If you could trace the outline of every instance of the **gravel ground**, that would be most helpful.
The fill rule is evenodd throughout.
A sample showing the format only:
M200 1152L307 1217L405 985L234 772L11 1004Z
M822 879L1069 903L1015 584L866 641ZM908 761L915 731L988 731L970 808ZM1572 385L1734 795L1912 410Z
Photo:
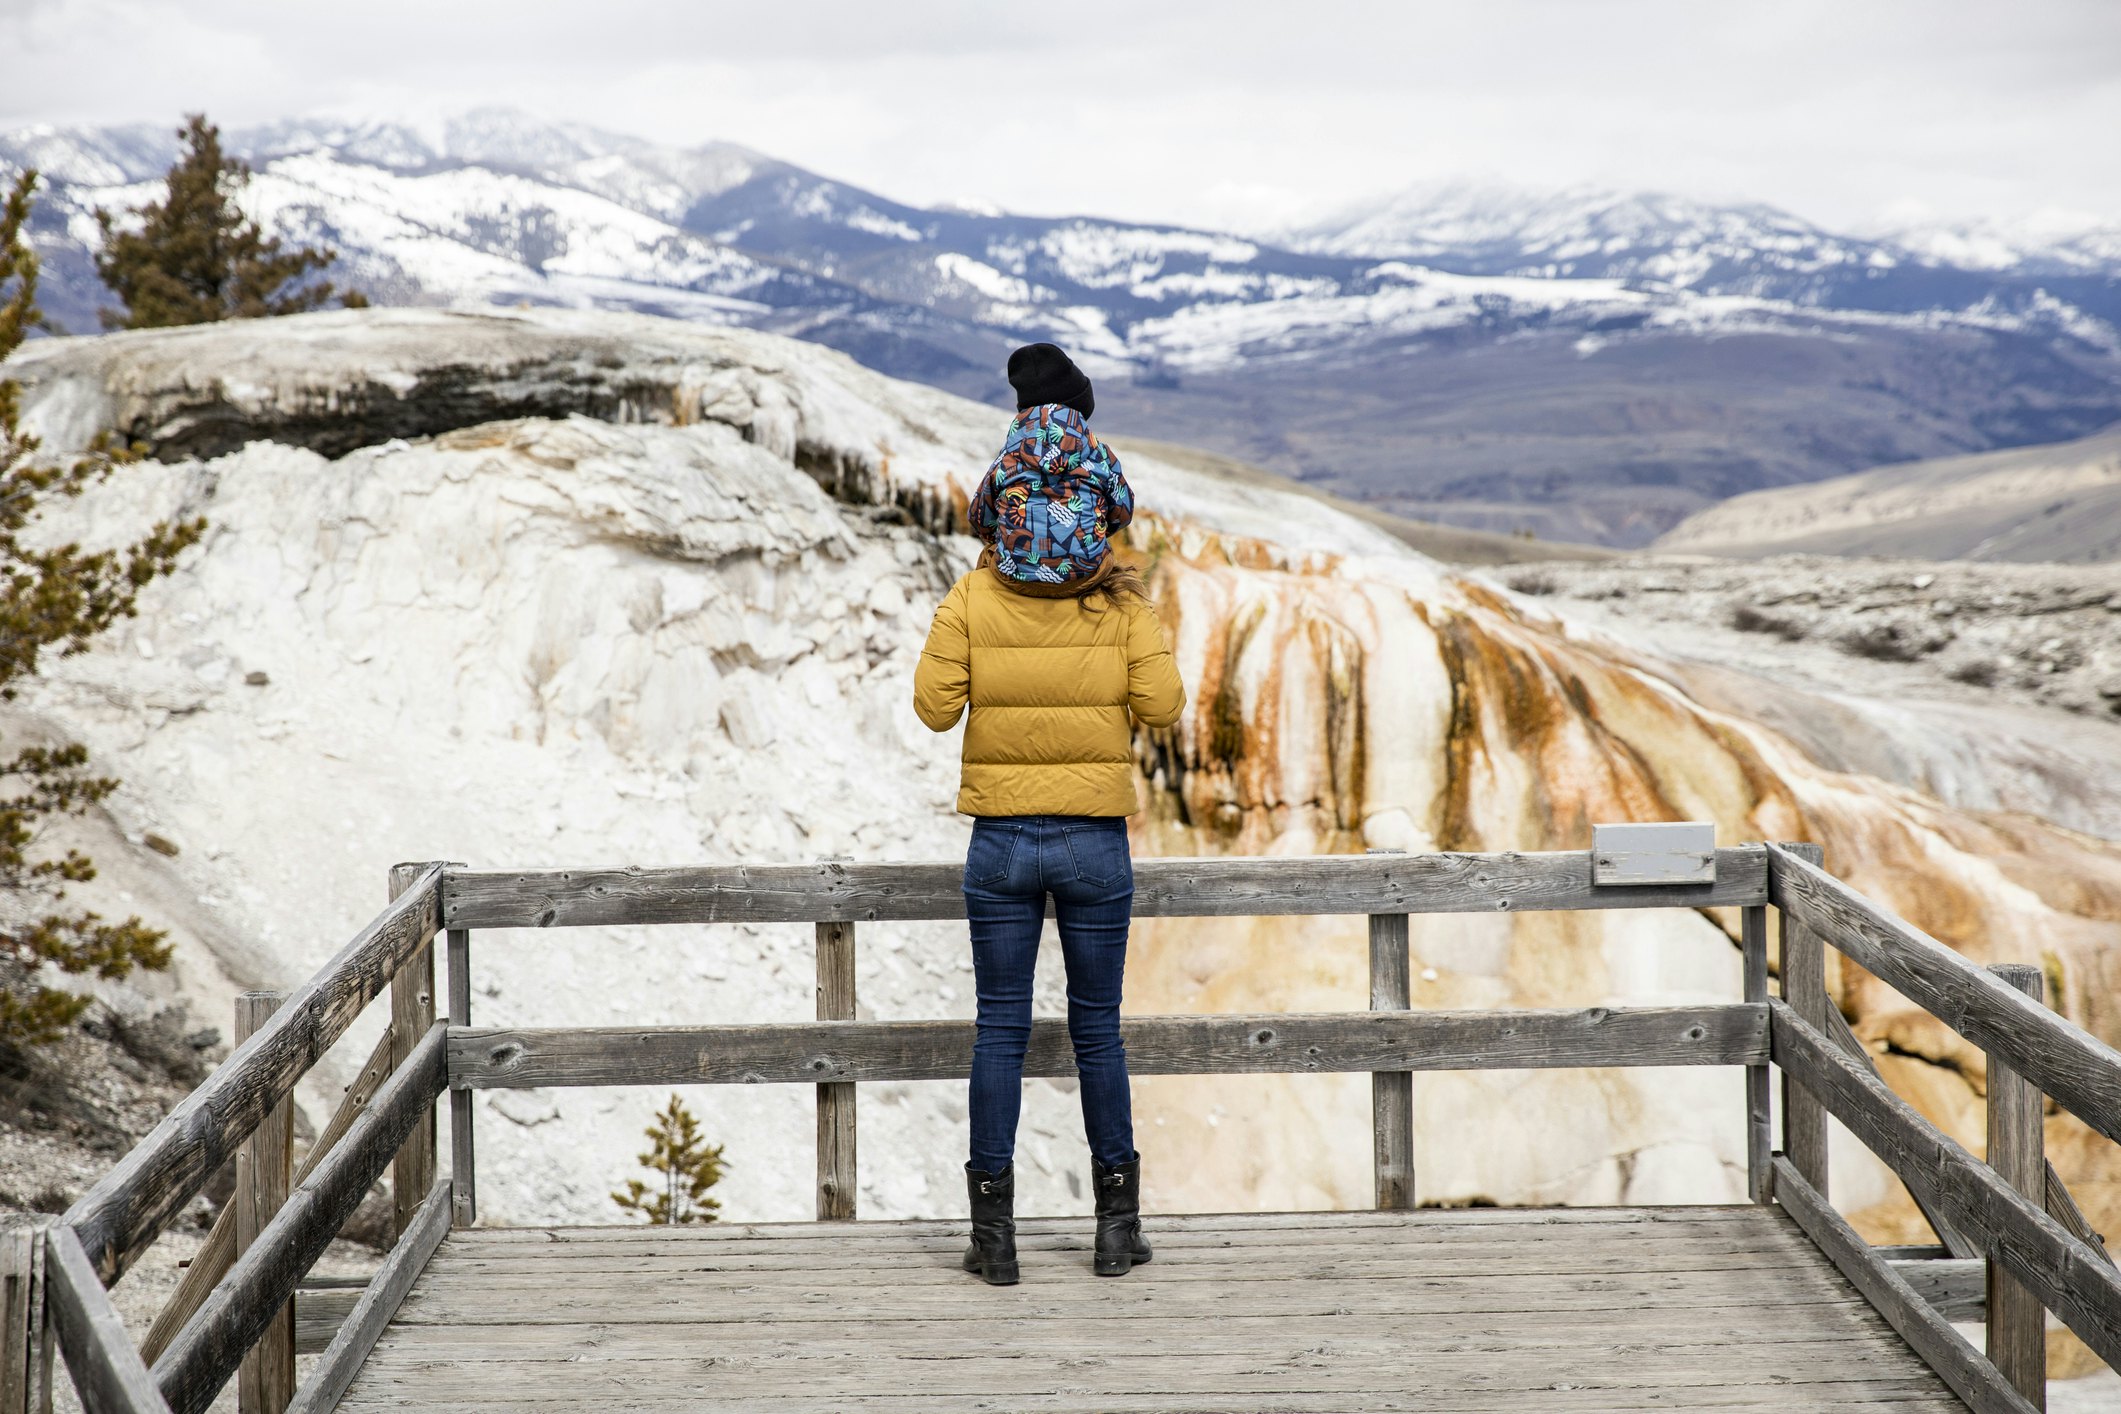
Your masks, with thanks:
M1690 557L1641 557L1621 560L1550 563L1495 572L1516 591L1548 600L1572 617L1649 628L1692 630L1705 648L1718 638L1752 667L1770 659L1778 672L1795 672L1829 684L1846 684L1852 671L1863 673L1862 684L1963 702L2036 704L2095 719L2121 721L2121 568L1789 557L1746 562Z

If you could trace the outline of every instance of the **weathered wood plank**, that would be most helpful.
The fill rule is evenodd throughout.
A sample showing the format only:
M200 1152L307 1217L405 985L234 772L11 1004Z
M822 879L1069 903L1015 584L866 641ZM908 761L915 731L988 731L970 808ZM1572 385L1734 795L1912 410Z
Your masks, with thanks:
M1940 1317L1949 1322L1981 1323L1986 1317L1987 1266L1985 1259L1940 1257L1920 1260L1888 1260L1888 1264ZM1872 1248L1874 1255L1882 1255L1883 1249Z
M1520 1276L1650 1276L1688 1274L1709 1285L1713 1275L1789 1270L1800 1258L1788 1252L1701 1252L1669 1255L1654 1263L1637 1256L1590 1250L1530 1257L1505 1250L1412 1260L1400 1253L1342 1249L1321 1253L1303 1247L1254 1248L1252 1260L1203 1261L1204 1257L1236 1254L1183 1249L1186 1259L1143 1275L1144 1284L1211 1282L1239 1288L1258 1281L1417 1280L1459 1281L1483 1277L1503 1267ZM686 1257L637 1258L629 1269L546 1260L491 1266L454 1265L429 1273L423 1290L431 1297L617 1286L630 1281L676 1279L691 1286L726 1288L736 1292L963 1287L963 1274L946 1251L891 1263L849 1267L818 1265L774 1266L770 1257L752 1257L709 1264ZM1090 1269L1088 1248L1038 1249L1034 1260L1047 1280L1071 1280ZM1266 1270L1261 1263L1271 1257L1280 1270Z
M1709 1227L1737 1232L1797 1231L1792 1220L1778 1210L1751 1205L1704 1204L1654 1207L1536 1208L1436 1208L1407 1213L1361 1209L1288 1212L1154 1215L1158 1230L1242 1233L1264 1230L1438 1229L1466 1227L1555 1229L1582 1226L1635 1229L1637 1233ZM827 1224L807 1220L745 1223L727 1222L690 1228L681 1237L686 1242L753 1241L763 1238L795 1242L894 1241L907 1236L963 1235L963 1218L938 1218ZM639 1224L480 1228L451 1234L452 1251L498 1243L637 1243L678 1238ZM1030 1235L1079 1233L1081 1217L1018 1217L1019 1240Z
M394 1070L436 1021L435 974L432 942L418 949L391 980L391 1030L395 1043L390 1063ZM437 1120L430 1106L403 1145L392 1166L393 1237L404 1234L433 1183L437 1160ZM389 876L389 897L393 901L412 885L426 865L413 863L394 865Z
M850 1220L856 1218L858 1179L856 1086L850 1081L820 1082L816 1088L816 1159L817 1217L821 1220ZM816 923L816 1014L818 1021L851 1021L856 1017L855 924L846 920Z
M1732 1414L1821 1414L1853 1410L1883 1414L1964 1414L1964 1406L1932 1379L1918 1376L1843 1380L1803 1379L1749 1388L1699 1387L1663 1390L1589 1388L1545 1391L1538 1396L1538 1414L1605 1414L1659 1409L1728 1411ZM1409 1375L1409 1392L1262 1394L1246 1398L1244 1414L1384 1414L1388 1411L1417 1411L1421 1414L1523 1414L1530 1406L1524 1391L1453 1391L1446 1407L1420 1385L1417 1373ZM1232 1414L1228 1395L1057 1393L1011 1396L1008 1407L1012 1414ZM948 1396L881 1390L865 1395L860 1409L918 1414L997 1414L994 1399L984 1395ZM421 1400L422 1414L574 1414L580 1405L520 1390L473 1403ZM850 1414L847 1400L837 1397L767 1396L716 1401L715 1414ZM697 1390L631 1391L597 1400L599 1414L643 1414L698 1407ZM401 1393L381 1390L372 1402L357 1389L344 1408L403 1408Z
M1812 1243L1801 1231L1739 1234L1716 1227L1640 1241L1599 1228L1541 1230L1531 1235L1474 1228L1404 1236L1388 1233L1257 1230L1236 1234L1161 1229L1151 1229L1192 1267L1270 1266L1300 1254L1327 1260L1357 1256L1437 1269L1460 1262L1494 1262L1507 1257L1520 1269L1539 1270L1554 1262L1591 1262L1607 1269L1657 1271L1723 1259L1803 1265L1812 1254ZM693 1245L676 1238L629 1244L495 1244L452 1250L436 1270L436 1278L467 1271L541 1273L556 1281L573 1272L655 1270L665 1266L704 1270L845 1271L929 1266L962 1250L963 1238L939 1233L860 1243L818 1245L778 1238ZM1020 1252L1083 1253L1092 1250L1088 1231L1020 1234Z
M47 1301L46 1255L54 1219L40 1214L0 1214L0 1414L46 1414L50 1406L52 1377Z
M1859 964L1993 1056L1997 1056L2093 1128L2121 1143L2121 1052L2030 999L1886 909L1785 850L1768 845L1775 861L1776 903L1818 931Z
M1099 1321L1158 1315L1211 1319L1240 1314L1314 1316L1344 1312L1378 1317L1539 1310L1586 1312L1628 1307L1688 1311L1720 1306L1746 1306L1757 1310L1845 1302L1854 1296L1813 1269L1747 1269L1742 1281L1700 1273L1517 1274L1506 1269L1457 1279L1322 1281L1266 1278L1238 1284L1169 1281L1130 1283L1122 1293L1086 1287L1079 1270L1051 1270L1011 1292L1010 1310L1017 1314ZM665 1273L655 1282L577 1278L562 1289L548 1285L536 1290L431 1290L418 1284L400 1308L400 1322L506 1325L570 1324L593 1318L644 1324L680 1320L880 1322L920 1318L982 1320L993 1312L968 1299L964 1283L942 1288L903 1286L881 1300L874 1290L836 1288L826 1281L813 1288L761 1288L724 1274Z
M1956 1232L1938 1213L1934 1199L1918 1186L1920 1175L1917 1183L1907 1187L1910 1197L1941 1243L1953 1257L1972 1258L1979 1255L1978 1250L1962 1235ZM1880 1074L1875 1060L1857 1036L1837 1006L1828 1006L1822 1012L1825 1025L1821 1029L1851 1057L1861 1062L1875 1074Z
M477 1221L474 1096L468 1087L452 1087L450 1094L452 1159L452 1224L457 1227L468 1227ZM453 928L446 933L450 1025L459 1031L471 1025L469 931Z
M814 1326L764 1323L632 1326L601 1323L527 1328L406 1325L392 1327L376 1347L371 1367L380 1370L402 1363L443 1360L490 1365L520 1361L670 1359L710 1349L720 1356L790 1351L814 1360L858 1360L871 1351L945 1358L983 1352L1062 1356L1087 1354L1083 1336L1058 1323L1010 1317L995 1309L993 1338L970 1346L963 1324L954 1321L896 1322L880 1329L852 1323L839 1342L820 1342ZM1738 1308L1724 1308L1676 1323L1668 1310L1649 1322L1604 1322L1595 1315L1547 1322L1528 1312L1439 1318L1421 1325L1420 1338L1447 1341L1453 1350L1539 1352L1565 1356L1578 1349L1638 1344L1646 1330L1660 1332L1681 1346L1824 1346L1847 1356L1879 1351L1913 1364L1897 1336L1877 1320L1860 1329L1841 1321L1769 1326L1746 1321ZM1205 1322L1145 1317L1108 1329L1099 1348L1148 1351L1184 1348L1200 1354L1244 1355L1286 1340L1312 1346L1331 1341L1333 1356L1349 1355L1405 1370L1411 1341L1407 1332L1369 1328L1346 1316L1284 1321L1249 1318Z
M235 1186L230 1206L235 1210L234 1254L238 1258L253 1245L287 1199L292 1180L293 1104L291 1096L281 1100L239 1148L236 1159ZM243 1355L238 1378L239 1414L281 1414L294 1389L295 1360L292 1304L284 1301L265 1325L253 1347ZM281 992L247 991L236 998L234 1036L238 1044L261 1031L286 998Z
M1914 1110L1873 1073L1795 1015L1784 1003L1770 1002L1776 1062L1826 1102L1838 1118L1897 1173L1925 1176L1946 1220L1993 1256L2000 1256L2010 1270L2109 1364L2121 1364L2121 1274L2036 1205L2007 1185Z
M1997 1177L2045 1211L2044 1100L2037 1087L1992 1055L1987 1068L1986 1127L1986 1162ZM2004 1379L2036 1410L2046 1409L2045 1311L2033 1293L2010 1273L2005 1264L1991 1255L1987 1273L1987 1355ZM2039 1002L2045 983L2039 967L2004 963L1989 970L2017 991Z
M362 1291L354 1307L289 1407L289 1414L331 1414L416 1278L420 1275L450 1228L450 1189L447 1179L434 1183L414 1219Z
M296 990L266 1028L241 1046L64 1215L102 1279L116 1281L236 1148L320 1058L411 955L426 944L436 930L441 869L426 870L418 884L358 933L314 978Z
M1417 1202L1415 1170L1411 1071L1372 1071L1374 1202L1379 1210L1412 1210ZM1411 1006L1411 976L1408 914L1374 914L1369 917L1370 1008L1374 1012L1408 1012Z
M155 1379L176 1414L200 1414L212 1401L274 1310L284 1301L355 1209L445 1083L447 1027L437 1024L392 1075L342 1141L293 1192L255 1245L241 1256L155 1367Z
M1631 1228L1553 1228L1522 1234L1475 1228L1420 1233L1405 1241L1389 1231L1336 1234L1303 1229L1256 1229L1234 1234L1168 1228L1159 1220L1150 1230L1190 1264L1275 1263L1293 1254L1360 1255L1407 1246L1436 1251L1433 1261L1455 1260L1458 1252L1477 1252L1490 1261L1511 1257L1539 1268L1551 1261L1573 1261L1586 1255L1612 1261L1618 1269L1662 1270L1660 1253L1680 1262L1694 1253L1758 1253L1798 1264L1810 1253L1810 1241L1799 1231L1763 1235L1703 1226L1697 1236L1646 1235ZM692 1246L676 1240L621 1244L606 1243L496 1244L453 1253L443 1270L516 1268L554 1273L570 1270L621 1269L672 1262L705 1269L735 1270L750 1267L815 1270L908 1266L962 1253L962 1234L866 1238L826 1244L774 1237ZM1081 1253L1089 1250L1089 1238L1078 1231L1020 1234L1019 1247L1023 1252ZM1525 1256L1529 1245L1541 1249L1537 1260Z
M298 1356L319 1354L329 1346L360 1297L359 1289L331 1289L313 1290L303 1286L294 1297L296 1324L296 1349Z
M2049 1213L2077 1238L2113 1265L2115 1259L2105 1242L2104 1236L2095 1230L2076 1202L2050 1160L2045 1165L2045 1205Z
M1136 860L1133 913L1136 917L1471 912L1659 907L1743 906L1767 902L1766 856L1762 846L1718 850L1715 884L1593 888L1590 852L1175 858ZM949 920L965 918L961 861L862 863L825 861L811 865L501 871L449 870L444 922L451 929L678 923Z
M1767 1054L1762 1007L1710 1004L1697 1006L1491 1012L1406 1012L1133 1017L1122 1020L1131 1071L1139 1075L1746 1064ZM958 1079L968 1074L974 1025L968 1021L790 1023L696 1027L469 1030L451 1035L451 1082L479 1088ZM1025 1067L1026 1076L1072 1076L1075 1066L1063 1019L1035 1020Z
M224 1205L212 1226L207 1239L185 1269L177 1287L162 1306L141 1345L142 1359L151 1366L226 1272L236 1254L234 1205ZM393 1039L387 1027L321 1132L305 1154L292 1179L297 1184L305 1180L322 1156L329 1152L364 1108L389 1072ZM297 1353L301 1351L298 1312Z
M87 1414L171 1414L125 1330L76 1233L63 1222L46 1230L47 1311L78 1395Z
M748 1345L798 1347L829 1355L853 1349L855 1342L907 1349L930 1347L966 1349L964 1324L952 1319L911 1319L880 1325L851 1322L839 1344L821 1344L810 1322L677 1322L638 1326L596 1321L528 1327L395 1324L378 1340L372 1366L399 1359L501 1360L518 1351L539 1359L556 1350L611 1358ZM1418 1336L1472 1349L1502 1343L1529 1350L1632 1344L1676 1331L1673 1312L1604 1311L1438 1314L1421 1321ZM1109 1340L1167 1349L1197 1337L1202 1349L1251 1347L1263 1338L1381 1340L1398 1346L1404 1365L1414 1330L1369 1326L1352 1317L1333 1315L1304 1318L1236 1315L1207 1322L1178 1317L1141 1316L1107 1329ZM1859 1346L1899 1339L1868 1304L1852 1290L1848 1302L1780 1308L1773 1323L1764 1323L1741 1306L1707 1307L1682 1318L1688 1341L1730 1343L1842 1342ZM990 1333L981 1343L996 1349L1084 1348L1083 1336L1051 1321L1022 1315L986 1302ZM1814 1248L1811 1263L1825 1261Z
M1251 1355L1201 1354L1184 1345L1160 1350L1088 1348L1072 1359L1039 1358L992 1350L979 1343L952 1356L899 1356L861 1349L856 1359L824 1360L801 1350L727 1356L718 1351L704 1369L700 1353L663 1360L554 1359L520 1367L542 1396L574 1396L587 1404L645 1389L700 1389L703 1375L717 1396L824 1395L841 1397L854 1408L873 1390L914 1389L936 1395L979 1394L1008 1409L1016 1396L1056 1392L1226 1394L1236 1409L1249 1408L1248 1396L1344 1392L1396 1393L1417 1386L1446 1402L1455 1391L1516 1389L1530 1401L1557 1385L1643 1391L1756 1384L1805 1366L1838 1365L1845 1375L1892 1353L1884 1341L1851 1352L1843 1342L1775 1345L1688 1344L1679 1338L1647 1359L1641 1349L1588 1347L1518 1359L1493 1351L1423 1350L1417 1376L1400 1361L1338 1358L1299 1341L1263 1341ZM462 1400L490 1392L495 1371L479 1362L397 1361L363 1375L363 1390L393 1389L414 1400Z
M1949 1323L1921 1298L1891 1264L1880 1260L1785 1156L1776 1161L1775 1195L1849 1279L1857 1286L1893 1327L1977 1414L2032 1414L2033 1408Z
M1824 948L1820 937L1787 911L1780 913L1780 985L1782 999L1810 1024L1823 1030L1828 1024L1824 1014L1836 1005L1824 988ZM1807 1091L1785 1068L1783 1094L1784 1150L1796 1168L1819 1194L1829 1193L1827 1112L1819 1099Z
M1769 1065L1763 1060L1747 1066L1745 1090L1748 1193L1753 1202L1765 1204L1770 1201L1772 1138L1771 1078ZM1766 906L1755 905L1741 910L1741 949L1743 1000L1748 1004L1764 1005L1769 995L1767 957L1768 926Z

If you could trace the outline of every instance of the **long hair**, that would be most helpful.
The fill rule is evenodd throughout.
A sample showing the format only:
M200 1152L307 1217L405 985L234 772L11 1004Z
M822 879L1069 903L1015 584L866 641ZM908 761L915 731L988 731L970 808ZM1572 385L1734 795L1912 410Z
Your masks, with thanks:
M1097 612L1116 607L1130 600L1148 602L1150 598L1146 577L1140 571L1109 556L1094 574L1080 584L1020 582L1002 574L994 548L989 546L982 549L976 567L989 571L1006 590L1026 597L1073 599L1086 608Z
M1147 602L1150 598L1148 584L1142 572L1134 567L1115 562L1078 598L1084 607L1099 612L1106 608L1117 608L1129 600Z

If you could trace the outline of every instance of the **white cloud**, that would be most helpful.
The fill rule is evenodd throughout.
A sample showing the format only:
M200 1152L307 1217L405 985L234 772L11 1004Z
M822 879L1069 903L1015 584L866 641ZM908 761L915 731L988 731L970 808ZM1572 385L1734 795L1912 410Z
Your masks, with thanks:
M232 125L317 108L406 116L494 101L668 140L730 139L910 201L945 202L972 192L1017 209L1266 226L1421 179L1493 175L1537 185L1601 182L1770 201L1829 222L1860 222L1896 202L1950 215L2010 217L2048 206L2121 214L2121 81L2121 5L2098 0L1785 0L1773 5L1670 0L1504 0L1371 4L1235 0L1213 7L1082 0L1063 9L915 0L888 5L607 0L589 9L545 0L374 0L357 8L261 0L0 0L0 124L174 118L197 107Z

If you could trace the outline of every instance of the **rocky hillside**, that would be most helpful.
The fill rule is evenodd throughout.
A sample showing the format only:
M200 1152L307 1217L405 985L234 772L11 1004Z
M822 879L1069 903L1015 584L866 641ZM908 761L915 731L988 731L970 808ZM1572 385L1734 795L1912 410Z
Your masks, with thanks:
M1905 785L1955 805L2027 813L2105 838L2121 840L2121 568L1779 557L1752 563L1677 556L1644 556L1503 570L1504 582L1562 613L1658 655L1695 695L1761 720L1800 743L1820 764Z
M1655 542L1661 551L1747 557L1787 554L1827 554L1925 559L2093 564L2121 561L2121 425L2089 437L2058 444L1885 466L1856 475L1739 496L1690 517Z
M444 857L494 866L948 856L962 848L952 737L927 734L910 712L910 673L934 600L975 551L957 526L1004 419L993 409L881 376L817 346L630 315L376 310L33 345L10 366L55 445L116 425L160 456L88 496L58 532L106 538L179 507L211 518L209 541L98 651L56 663L23 706L86 741L127 781L111 811L106 883L179 930L178 990L218 1017L233 985L298 979L380 904L393 860ZM1786 731L1738 690L1712 696L1663 654L1441 566L1327 503L1139 454L1128 462L1144 510L1125 547L1150 573L1193 699L1176 729L1142 735L1137 849L1167 854L1583 847L1598 819L1712 818L1724 839L1817 838L1837 870L1976 957L2043 961L2070 1016L2121 1038L2121 1004L2103 980L2121 952L2121 845L1845 767L1821 741ZM1428 1075L1416 1084L1423 1192L1441 1201L1570 1202L1731 1199L1743 1189L1738 1078L1681 1071ZM474 937L475 1015L494 1024L798 1019L812 1006L809 930L740 926ZM1152 1202L1170 1208L1361 1205L1369 1200L1368 1088L1358 1076L1145 1080L1139 1119ZM1734 918L1590 914L1416 919L1417 1005L1580 1005L1736 996ZM1145 922L1131 966L1130 1006L1141 1012L1361 1007L1367 978L1362 920ZM481 1190L494 1220L606 1219L656 1094L559 1090L481 1098ZM886 1084L863 1091L863 1205L874 1214L954 1212L964 1115L958 1086ZM732 1217L807 1214L812 1133L807 1089L736 1088L694 1097L732 1163L723 1191ZM958 928L878 924L860 934L864 1015L969 1016L971 975ZM1854 976L1843 997L1867 1034L1894 1036L1896 1078L1962 1132L1978 1107L1948 1039ZM1072 1094L1031 1084L1021 1158L1030 1210L1080 1210L1083 1158ZM2059 1120L2054 1143L2101 1222L2121 1220L2114 1162ZM1906 1220L1881 1172L1851 1163L1836 1188L1880 1230Z

